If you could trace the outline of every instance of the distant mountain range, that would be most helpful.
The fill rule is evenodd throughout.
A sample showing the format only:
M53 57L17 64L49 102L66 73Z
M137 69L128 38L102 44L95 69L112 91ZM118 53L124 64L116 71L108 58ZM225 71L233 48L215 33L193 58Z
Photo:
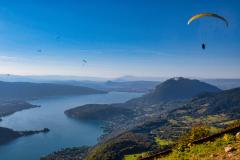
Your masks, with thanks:
M128 76L117 77L119 78L112 79L112 81L121 82L136 81L164 81L170 78L164 77L146 77L136 76L126 75Z
M84 76L74 76L56 75L22 75L4 74L0 74L0 81L15 82L34 82L38 83L45 82L45 83L51 81L63 81L67 80L82 81L87 81L85 80L92 81L99 81L99 82L103 81L107 81L109 79L105 78L96 77Z
M1 82L0 80L0 100L21 100L39 98L53 96L77 95L95 94L106 93L105 91L102 91L85 87L75 86L57 84L45 83L39 83L19 82Z
M221 89L226 90L235 88L240 87L240 79L202 79L202 81L203 81L210 84L214 85L220 88Z
M162 82L154 81L128 81L124 82L108 81L104 82L88 81L53 81L52 83L60 84L64 84L78 86L82 86L96 89L100 90L109 91L128 92L141 92L145 93L150 91L154 89L157 85L161 83Z
M65 113L70 116L75 118L84 119L100 119L104 120L108 119L115 118L119 116L123 118L123 116L128 117L132 117L137 108L145 107L151 105L170 101L185 100L204 93L214 93L222 91L216 87L200 81L196 80L192 80L179 77L181 78L173 78L166 81L157 86L152 92L148 93L141 97L130 100L125 103L118 104L102 105L95 104L82 106L68 110ZM113 111L113 107L117 112Z
M110 90L126 91L129 92L145 92L145 93L150 91L154 89L155 87L161 83L162 82L156 81L129 81L123 82L111 81L107 81L105 84L106 88Z
M96 89L103 89L109 91L127 91L134 92L132 91L141 92L146 92L152 89L154 89L156 83L160 83L170 78L164 77L146 77L134 76L128 75L130 76L124 76L116 78L104 78L94 77L72 76L51 75L33 76L23 76L7 74L0 74L0 81L13 82L23 82L44 83L48 83L67 84L80 86L84 86ZM225 90L240 87L240 79L234 78L230 79L226 79L220 78L215 79L197 78L204 82L211 84L218 87L219 88ZM112 82L116 84L107 83ZM130 84L133 86L127 85L125 84ZM141 84L142 85L137 85L137 83Z

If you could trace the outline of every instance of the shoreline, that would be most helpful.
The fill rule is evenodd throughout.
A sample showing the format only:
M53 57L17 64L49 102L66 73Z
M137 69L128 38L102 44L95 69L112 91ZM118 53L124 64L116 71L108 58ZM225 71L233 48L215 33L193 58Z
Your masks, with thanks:
M15 131L15 130L4 127L0 127L0 145L5 145L11 142L12 141L16 140L18 138L32 135L42 133L46 133L50 132L50 129L49 128L45 128L38 130L19 131Z
M20 100L8 100L6 101L0 101L0 122L2 121L4 117L10 116L17 112L19 112L25 110L41 107L40 105L35 105L30 103L26 101Z

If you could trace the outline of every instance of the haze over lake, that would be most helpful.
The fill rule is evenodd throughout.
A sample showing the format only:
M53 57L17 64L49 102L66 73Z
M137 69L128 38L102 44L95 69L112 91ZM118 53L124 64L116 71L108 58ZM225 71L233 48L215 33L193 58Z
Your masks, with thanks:
M103 132L101 128L101 122L91 121L85 122L72 119L67 117L64 113L65 110L78 106L91 103L95 104L108 103L114 103L123 102L136 97L141 96L141 93L112 92L111 92L107 94L105 94L78 96L57 97L35 100L29 102L33 104L40 105L42 107L21 111L7 117L3 118L3 122L0 122L0 126L5 127L11 128L15 130L36 130L44 128L49 128L50 132L46 134L38 134L17 139L8 144L0 146L0 159L7 160L25 159L30 160L34 160L38 159L42 156L65 147L71 147L85 145L93 145L97 143L97 139Z

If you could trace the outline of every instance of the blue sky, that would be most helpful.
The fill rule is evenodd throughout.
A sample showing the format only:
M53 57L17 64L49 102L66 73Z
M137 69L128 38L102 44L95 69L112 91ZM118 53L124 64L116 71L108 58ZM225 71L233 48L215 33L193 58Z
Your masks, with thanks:
M70 75L104 77L116 77L126 75L164 77L180 76L210 78L240 78L240 1L236 0L116 0L112 1L108 0L22 0L0 0L0 73L4 74L35 75ZM229 20L230 25L227 29L222 21L211 18L205 18L195 22L189 26L186 24L188 19L193 15L202 12L213 12L222 15ZM204 51L200 48L203 42L207 44L207 49ZM84 65L82 59L86 59L88 63ZM42 49L42 53L37 51Z

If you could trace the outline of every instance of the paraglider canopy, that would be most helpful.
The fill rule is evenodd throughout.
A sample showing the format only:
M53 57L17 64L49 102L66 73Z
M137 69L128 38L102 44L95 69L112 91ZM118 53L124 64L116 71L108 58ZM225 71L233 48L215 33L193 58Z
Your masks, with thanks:
M203 17L211 17L216 18L225 22L225 23L228 28L229 23L224 17L214 13L201 13L196 15L195 15L188 20L188 25L189 25L194 21Z

